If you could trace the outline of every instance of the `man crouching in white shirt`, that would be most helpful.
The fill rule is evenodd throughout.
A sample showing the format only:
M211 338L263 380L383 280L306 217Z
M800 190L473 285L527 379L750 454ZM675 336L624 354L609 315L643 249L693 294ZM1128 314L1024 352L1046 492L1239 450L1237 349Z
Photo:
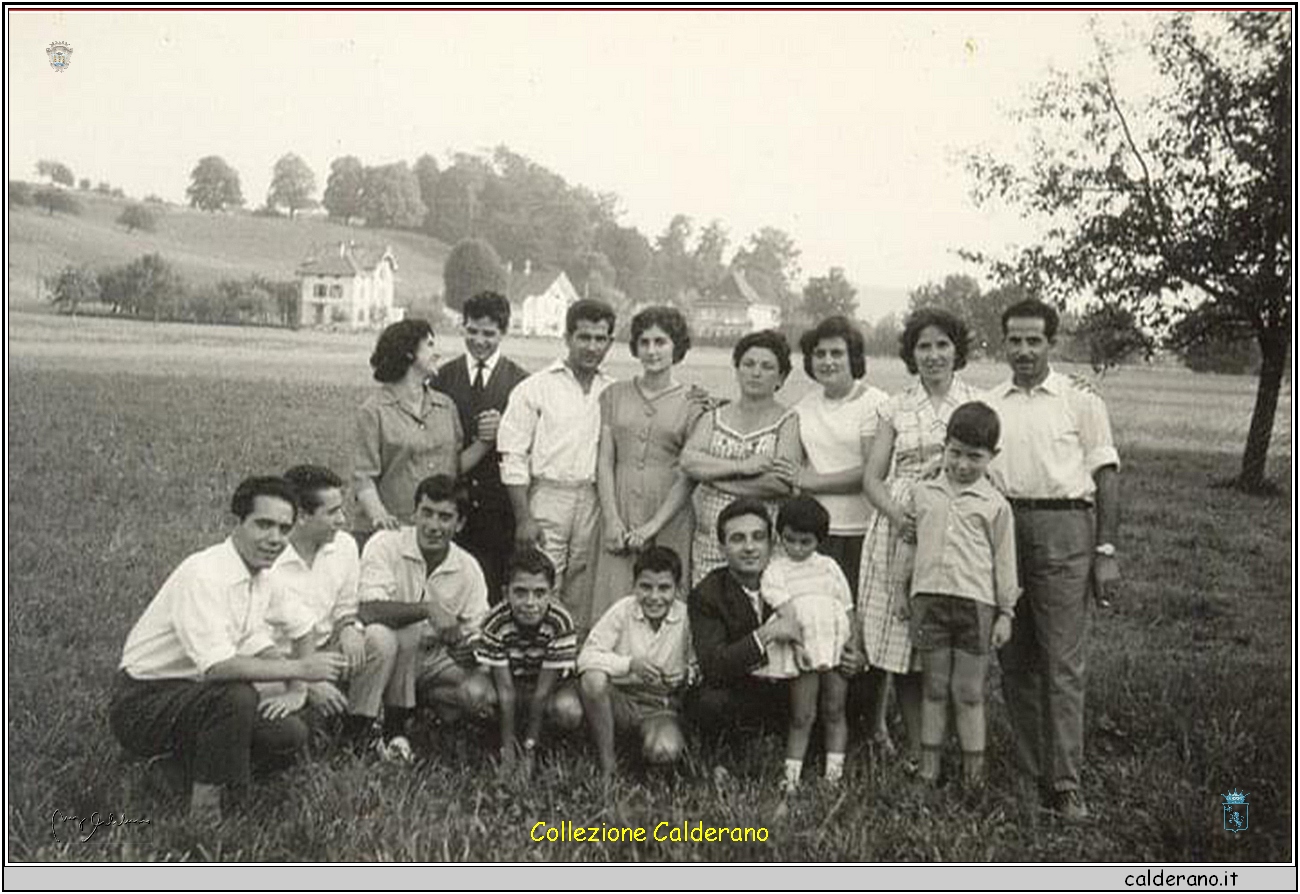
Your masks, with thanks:
M336 679L348 659L335 653L318 653L295 659L277 657L266 617L270 590L267 571L285 548L296 517L295 491L282 477L257 477L244 480L235 490L230 507L237 521L228 540L188 556L170 575L128 635L110 708L110 727L124 748L144 757L170 752L181 760L191 781L190 816L201 823L220 822L223 791L248 787L252 760L279 763L291 761L307 740L307 727L295 717L272 719L259 715L256 682L279 681L319 682Z

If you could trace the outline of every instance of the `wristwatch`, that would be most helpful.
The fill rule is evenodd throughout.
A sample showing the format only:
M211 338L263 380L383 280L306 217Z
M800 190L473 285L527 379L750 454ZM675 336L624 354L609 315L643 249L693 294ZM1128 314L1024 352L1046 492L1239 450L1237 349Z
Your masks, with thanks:
M1095 553L1100 556L1113 558L1117 555L1116 548L1113 543L1106 542L1099 544L1095 547Z

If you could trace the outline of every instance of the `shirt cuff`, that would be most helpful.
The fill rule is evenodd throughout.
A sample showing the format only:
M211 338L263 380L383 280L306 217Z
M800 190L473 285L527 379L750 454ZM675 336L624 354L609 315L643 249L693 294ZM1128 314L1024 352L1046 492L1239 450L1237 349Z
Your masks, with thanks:
M526 458L516 454L503 454L500 465L500 472L502 484L508 486L526 486L530 484L530 479Z

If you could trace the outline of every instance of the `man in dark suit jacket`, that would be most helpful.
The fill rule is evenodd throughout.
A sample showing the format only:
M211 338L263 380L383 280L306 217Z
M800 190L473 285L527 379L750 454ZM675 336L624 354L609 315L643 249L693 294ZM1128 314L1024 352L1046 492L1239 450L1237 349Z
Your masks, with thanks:
M771 556L772 522L762 501L741 497L726 507L718 517L717 534L727 558L727 565L708 574L688 595L688 613L694 647L703 679L694 704L697 723L710 732L731 727L748 718L763 721L786 717L788 698L786 682L752 676L765 663L767 644L776 641L799 641L799 628L793 618L778 618L762 601L759 591L760 578Z
M491 604L501 601L504 566L513 550L515 523L509 497L499 476L500 454L495 450L496 430L512 390L529 375L522 367L500 354L500 344L509 327L510 306L505 296L486 290L468 299L462 308L466 353L441 366L432 379L431 386L451 397L457 406L467 447L476 438L492 446L475 466L461 471L471 507L457 543L477 558L486 579Z

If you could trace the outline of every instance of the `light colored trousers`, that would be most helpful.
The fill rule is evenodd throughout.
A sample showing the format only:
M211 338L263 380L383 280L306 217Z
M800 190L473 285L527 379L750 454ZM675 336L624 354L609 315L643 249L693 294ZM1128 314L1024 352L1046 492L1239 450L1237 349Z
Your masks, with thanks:
M593 597L595 562L597 556L600 513L595 484L564 484L535 478L529 495L530 512L542 531L542 549L555 566L561 599L580 631L589 629L593 623Z
M339 683L339 688L347 693L349 713L372 718L377 717L384 694L391 681L398 652L398 641L394 631L380 624L369 624L365 630L365 661L360 671L347 680ZM284 683L279 682L255 683L254 685L262 699L284 692L286 687ZM333 637L321 651L340 651L337 639Z

